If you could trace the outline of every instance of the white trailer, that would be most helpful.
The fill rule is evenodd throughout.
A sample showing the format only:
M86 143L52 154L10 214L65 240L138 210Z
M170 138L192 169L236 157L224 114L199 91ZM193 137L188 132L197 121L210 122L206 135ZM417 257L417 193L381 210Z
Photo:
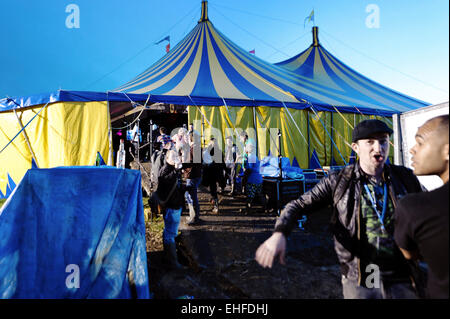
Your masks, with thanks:
M415 135L418 128L428 120L434 117L445 114L449 114L449 102L442 103L425 107L393 116L394 144L394 164L403 165L412 169L411 164L411 155L408 151L415 145ZM433 176L419 176L419 179L423 186L430 190L440 187L443 184L441 179L435 175Z

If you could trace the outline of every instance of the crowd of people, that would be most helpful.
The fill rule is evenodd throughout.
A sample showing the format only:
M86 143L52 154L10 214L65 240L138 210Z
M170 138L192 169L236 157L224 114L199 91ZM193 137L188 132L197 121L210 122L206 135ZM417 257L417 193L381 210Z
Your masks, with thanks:
M151 209L156 212L162 210L164 218L163 244L167 263L172 268L177 269L181 267L176 257L175 238L178 232L182 210L186 205L190 213L185 224L192 226L202 223L198 194L199 186L209 191L213 214L219 212L219 201L218 194L233 196L240 194L244 195L246 199L246 208L240 211L245 214L251 214L254 207L255 200L259 199L265 209L265 198L262 193L262 178L259 167L260 163L256 155L256 146L253 140L248 138L247 132L242 132L238 139L242 146L242 151L234 144L231 136L226 137L225 152L215 137L211 136L208 143L202 149L200 133L196 132L191 124L188 130L180 127L175 135L170 136L165 126L159 129L160 135L156 138L155 151L151 157L152 167L152 181L154 192L150 200ZM232 190L226 195L225 189L228 184ZM242 171L242 178L238 173Z
M277 219L272 236L262 243L255 253L255 259L262 267L272 267L276 258L285 265L286 241L302 215L310 215L317 209L328 205L332 207L332 227L336 252L341 268L341 278L344 298L449 298L448 275L448 253L449 249L448 226L449 201L448 184L449 160L448 115L433 118L420 127L416 135L416 145L411 149L413 170L386 162L389 154L391 129L381 120L364 120L354 128L351 147L358 156L358 161L324 177L312 189L286 205ZM246 207L240 211L247 214L251 212L254 201L259 197L264 206L264 199L255 142L244 132L238 137L244 151L240 152L231 136L226 137L224 153L215 138L211 137L206 147L202 149L200 138L191 125L189 130L181 129L171 138L163 127L157 140L165 157L164 163L159 170L157 193L165 209L164 245L170 264L175 268L179 268L174 245L184 201L189 205L188 226L201 223L197 189L201 185L209 189L213 212L219 212L218 187L222 193L228 183L231 187L230 196L242 191L246 196ZM427 193L416 176L436 174L442 179L444 186ZM429 268L424 273L423 262Z

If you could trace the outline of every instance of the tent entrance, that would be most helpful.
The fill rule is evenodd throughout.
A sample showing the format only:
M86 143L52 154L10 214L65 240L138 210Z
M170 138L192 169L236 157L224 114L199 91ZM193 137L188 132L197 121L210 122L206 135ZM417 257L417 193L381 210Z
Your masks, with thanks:
M114 157L119 147L121 139L127 140L127 135L137 124L141 132L138 145L134 144L133 147L139 147L139 154L135 150L135 156L139 156L140 162L145 162L149 160L151 155L150 140L152 141L152 147L159 133L159 127L166 127L170 135L175 134L178 127L187 127L188 123L188 119L187 106L161 103L155 103L144 107L145 101L141 103L121 102L110 102L110 107L113 151Z

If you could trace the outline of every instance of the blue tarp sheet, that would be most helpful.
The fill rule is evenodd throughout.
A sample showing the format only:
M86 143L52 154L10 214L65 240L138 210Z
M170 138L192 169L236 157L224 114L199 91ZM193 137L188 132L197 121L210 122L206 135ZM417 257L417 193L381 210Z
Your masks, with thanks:
M264 177L280 177L280 172L278 158L273 156L267 156L261 160L260 167L260 174ZM284 157L281 159L282 177L284 179L303 179L303 172L301 168L291 166L289 158Z
M143 210L140 172L135 170L121 169L110 167L63 167L50 169L30 169L5 204L0 212L0 298L149 298L144 217Z

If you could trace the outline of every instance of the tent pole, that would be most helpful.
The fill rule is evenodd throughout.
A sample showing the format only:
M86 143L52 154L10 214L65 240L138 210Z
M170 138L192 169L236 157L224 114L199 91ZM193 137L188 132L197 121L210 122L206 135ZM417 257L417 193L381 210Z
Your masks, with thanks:
M14 113L17 119L22 131L22 133L26 142L30 152L33 159L36 164L37 167L39 167L34 153L32 149L27 135L18 115L16 109L14 109Z
M306 110L307 122L307 138L308 156L308 165L307 167L309 168L311 163L310 162L311 155L310 138L310 114L309 110Z
M258 137L258 133L256 123L256 106L253 106L252 111L253 109L253 124L255 132L256 146L256 154L259 154L259 148ZM259 159L259 156L258 157Z
M109 145L109 150L108 161L107 165L113 166L113 153L112 140L113 136L112 129L110 114L110 109L109 96L107 91L107 103L108 115L108 119Z
M339 150L337 146L332 138L330 134L326 128L326 127L315 110L314 109L312 104L310 104L310 107L312 111L313 111L315 115L319 120L323 127L326 133L329 137L331 141L335 147L339 154L345 164L346 166L347 164L347 163L342 155ZM326 115L325 116L326 118ZM325 149L326 151L326 148ZM323 168L322 169L323 171Z

